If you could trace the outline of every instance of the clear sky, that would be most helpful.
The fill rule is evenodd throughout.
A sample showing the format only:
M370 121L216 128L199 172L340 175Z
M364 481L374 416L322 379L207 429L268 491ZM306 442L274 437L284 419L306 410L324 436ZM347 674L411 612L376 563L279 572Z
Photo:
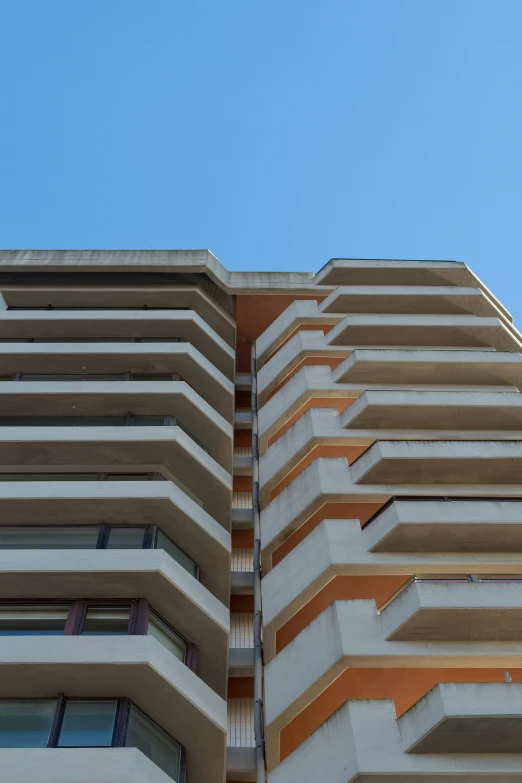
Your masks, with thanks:
M9 248L210 248L229 269L317 271L331 256L465 260L513 312L522 327L522 0L120 0L0 0L0 247Z

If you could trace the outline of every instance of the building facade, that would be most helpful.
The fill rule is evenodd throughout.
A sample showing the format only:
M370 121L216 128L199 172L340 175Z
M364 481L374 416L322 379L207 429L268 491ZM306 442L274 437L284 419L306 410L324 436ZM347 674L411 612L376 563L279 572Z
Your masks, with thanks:
M317 274L228 272L209 251L0 251L0 779L10 783L263 783L474 783L522 781L522 340L505 308L464 263L332 259Z

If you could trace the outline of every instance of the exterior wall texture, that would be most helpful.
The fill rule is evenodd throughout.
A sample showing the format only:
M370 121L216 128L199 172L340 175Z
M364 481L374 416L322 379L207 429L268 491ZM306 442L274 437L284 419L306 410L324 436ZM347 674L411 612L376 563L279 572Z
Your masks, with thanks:
M0 251L0 635L5 637L0 650L0 765L12 783L169 783L326 781L332 783L518 781L522 779L522 395L522 338L505 308L464 263L333 259L316 274L228 272L209 251ZM115 705L113 729L102 742L82 712ZM31 704L56 705L48 736L37 732ZM69 710L77 709L74 740L65 745ZM131 728L139 709L141 731Z

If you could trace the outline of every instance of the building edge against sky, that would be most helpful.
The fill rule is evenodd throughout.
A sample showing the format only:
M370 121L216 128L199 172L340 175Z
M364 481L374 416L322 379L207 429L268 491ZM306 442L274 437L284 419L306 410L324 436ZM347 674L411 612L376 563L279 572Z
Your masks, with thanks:
M0 636L0 762L11 783L144 783L245 781L359 783L508 781L522 778L522 395L522 338L505 308L463 262L331 259L317 274L230 272L208 251L0 250Z

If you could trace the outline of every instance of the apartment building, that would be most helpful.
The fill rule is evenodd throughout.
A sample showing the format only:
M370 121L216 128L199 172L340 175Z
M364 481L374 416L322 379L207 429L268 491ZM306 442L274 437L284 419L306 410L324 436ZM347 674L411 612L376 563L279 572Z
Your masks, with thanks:
M505 308L463 262L332 259L317 274L230 272L208 251L0 251L0 780L10 783L298 783L514 783L522 780L522 349L522 338Z

